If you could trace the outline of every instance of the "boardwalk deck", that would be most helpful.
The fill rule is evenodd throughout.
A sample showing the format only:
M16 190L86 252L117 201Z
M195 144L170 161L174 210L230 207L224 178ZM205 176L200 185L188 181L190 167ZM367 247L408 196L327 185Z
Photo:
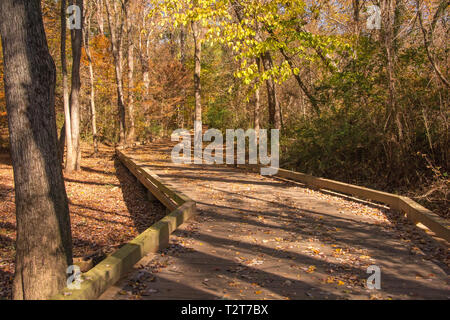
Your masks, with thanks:
M398 299L420 298L450 299L448 247L435 241L386 208L308 189L298 184L262 176L233 168L196 165L177 165L170 161L171 148L166 145L153 145L127 150L127 154L143 162L164 181L171 184L197 202L198 216L184 225L172 235L170 248L161 253L149 255L138 263L130 274L104 293L100 299L348 299L387 298ZM381 290L370 290L366 288L367 268L370 264L381 267Z

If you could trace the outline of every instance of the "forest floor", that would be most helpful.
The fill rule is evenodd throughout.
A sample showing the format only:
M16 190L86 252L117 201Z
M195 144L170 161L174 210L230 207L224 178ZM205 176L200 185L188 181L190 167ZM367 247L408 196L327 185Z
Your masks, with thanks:
M98 155L93 155L92 148L83 145L82 171L71 174L65 174L65 184L69 201L73 242L73 257L91 258L96 263L102 260L107 254L112 252L135 237L165 215L165 209L160 203L152 203L147 200L145 190L121 163L114 158L114 148L101 146ZM0 299L7 299L11 297L12 282L14 271L15 242L16 232L13 172L10 159L8 154L2 153L0 157Z
M141 260L130 274L108 290L100 299L450 299L449 273L450 265L448 245L434 240L399 214L379 205L307 188L299 183L263 176L256 173L229 167L200 165L177 165L170 161L170 144L165 142L127 150L127 155L139 161L162 179L197 202L198 215L177 229L171 237L169 248L157 254L151 254ZM368 276L367 269L371 264L381 268L381 290L369 290L366 285Z

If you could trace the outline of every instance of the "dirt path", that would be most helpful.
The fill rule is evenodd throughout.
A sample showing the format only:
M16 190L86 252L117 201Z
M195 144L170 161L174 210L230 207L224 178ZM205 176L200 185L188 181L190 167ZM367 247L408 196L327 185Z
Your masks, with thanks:
M139 262L128 276L106 292L100 299L390 299L450 299L448 276L448 247L439 244L387 209L379 206L360 203L337 196L311 190L297 184L266 177L232 168L191 165L173 165L169 158L171 147L154 146L126 152L137 159L142 160L165 181L170 183L196 201L199 215L172 234L170 247L162 253L148 256ZM381 267L381 290L366 289L367 269L371 264Z

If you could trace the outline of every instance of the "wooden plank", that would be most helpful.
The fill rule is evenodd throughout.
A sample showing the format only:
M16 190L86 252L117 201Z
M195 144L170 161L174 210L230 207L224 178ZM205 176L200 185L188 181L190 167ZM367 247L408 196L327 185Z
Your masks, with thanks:
M431 211L425 208L419 204L407 197L400 197L401 205L400 203L401 208L407 215L408 219L416 223L421 223L431 230L439 237L444 239L448 242L450 242L450 234L449 223Z

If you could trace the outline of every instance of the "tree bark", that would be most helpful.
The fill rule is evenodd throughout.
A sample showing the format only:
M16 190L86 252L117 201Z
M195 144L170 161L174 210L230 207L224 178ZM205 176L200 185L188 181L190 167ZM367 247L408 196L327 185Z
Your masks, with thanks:
M360 25L360 8L361 8L360 4L360 0L352 0L353 12L354 30L354 32L357 36L359 38L361 32Z
M60 163L63 164L64 158L65 144L66 134L65 132L66 124L64 123L60 131L59 139L58 142L58 146Z
M201 92L201 55L202 51L201 44L201 32L200 27L197 22L192 22L191 25L193 33L194 41L194 64L195 62L194 71L194 86L195 108L195 116L194 120L201 122L202 120L202 115Z
M0 5L0 31L3 47L4 67L4 78L11 147L11 154L14 174L17 229L15 277L13 291L13 299L47 299L60 292L66 284L66 272L68 265L72 265L72 255L69 210L57 145L57 133L54 103L55 97L56 68L48 49L39 0L1 0Z
M70 173L72 171L72 167L67 164L73 163L74 152L72 140L71 118L70 107L69 93L68 82L67 63L66 58L66 33L67 25L66 18L67 0L61 0L61 60L62 76L63 98L64 107L65 123L65 138L67 150L66 153L66 163L65 168L66 172ZM59 147L64 151L64 145Z
M186 61L186 32L184 26L181 26L180 29L180 61L184 68Z
M135 131L134 98L134 89L135 85L134 80L134 57L133 34L133 30L134 32L132 17L133 11L132 2L129 2L126 13L126 23L128 46L127 54L128 70L128 107L129 125L127 137L127 142L134 142L135 138Z
M82 28L71 30L72 56L73 56L71 82L70 105L71 127L73 153L68 162L66 167L69 172L74 170L77 171L81 169L81 156L80 133L80 94L81 88L80 71L82 47L82 41L83 33ZM80 9L81 16L83 14L83 0L78 0L72 1L72 0L68 3L77 5ZM83 26L83 17L81 17L82 24Z
M388 87L389 93L386 126L389 126L390 123L397 127L397 135L399 141L403 140L403 129L400 112L396 101L396 81L394 67L395 66L396 54L394 39L396 38L395 29L395 16L397 1L399 0L386 0L383 2L384 6L382 8L384 21L383 36L384 44L386 53L387 67L386 65Z
M281 129L281 125L280 112L279 103L276 94L276 88L274 80L270 77L266 82L267 91L268 97L269 119L269 124L271 128L276 129ZM265 71L271 70L273 67L273 62L271 56L269 52L265 52L262 56L262 61Z
M125 103L123 85L123 73L122 69L123 53L122 49L123 25L123 14L118 13L117 4L114 0L112 8L109 0L105 2L106 6L107 16L110 33L110 39L112 47L113 56L115 67L115 72L117 87L118 112L119 116L119 144L124 145L126 142L125 132L126 128L125 109Z
M104 35L104 27L103 8L103 0L97 0L95 1L96 9L96 13L97 21L101 34Z
M261 119L260 111L261 107L260 96L260 91L259 86L258 86L255 92L255 100L254 119L254 127L256 134L257 139L259 137L260 127L260 117ZM259 74L260 72L261 74L261 59L256 57L255 61L258 67Z
M87 27L85 30L84 42L86 55L88 62L89 71L90 79L90 96L91 118L91 124L92 128L93 142L94 154L98 153L98 144L97 129L96 116L95 93L95 88L94 73L91 53L89 44L90 34L91 18L91 13L89 10L89 4L88 4L85 16L87 17Z
M150 71L148 58L149 56L150 44L150 40L151 30L148 29L147 22L148 14L147 10L144 6L141 10L141 24L139 27L143 30L147 30L144 32L140 32L139 39L139 50L138 54L142 73L143 83L145 90L144 96L144 100L147 100L149 94L150 82Z

